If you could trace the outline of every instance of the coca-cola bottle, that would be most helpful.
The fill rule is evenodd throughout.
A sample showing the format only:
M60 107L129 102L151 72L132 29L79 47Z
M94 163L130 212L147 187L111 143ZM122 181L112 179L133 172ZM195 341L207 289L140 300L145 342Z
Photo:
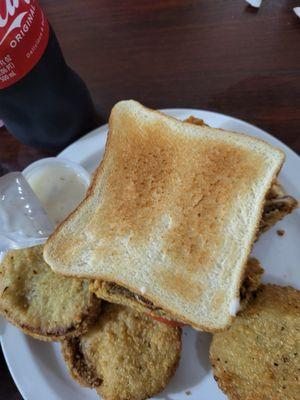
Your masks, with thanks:
M54 148L61 148L76 138L94 127L96 122L95 112L92 100L85 84L75 72L69 68L65 61L55 35L44 14L36 0L0 0L0 117L10 132L25 144L39 147Z

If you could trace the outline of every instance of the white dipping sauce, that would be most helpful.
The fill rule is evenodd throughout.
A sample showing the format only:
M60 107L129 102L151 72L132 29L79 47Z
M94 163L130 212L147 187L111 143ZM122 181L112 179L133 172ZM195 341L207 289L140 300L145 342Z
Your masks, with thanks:
M45 164L34 170L26 177L29 184L41 202L45 209L50 220L56 225L63 221L77 206L85 196L87 188L87 185L83 178L69 166L59 163L53 163Z

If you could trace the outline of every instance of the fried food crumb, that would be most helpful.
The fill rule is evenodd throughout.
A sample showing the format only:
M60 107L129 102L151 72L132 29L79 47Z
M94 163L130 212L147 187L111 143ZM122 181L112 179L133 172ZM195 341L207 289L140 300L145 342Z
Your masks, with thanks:
M190 390L186 390L185 393L187 396L191 395L191 391Z
M284 236L285 234L285 230L281 229L278 229L277 231L277 235L280 236Z
M185 122L200 126L204 126L206 125L203 120L193 116L192 114L191 116L190 116L185 120L183 121Z

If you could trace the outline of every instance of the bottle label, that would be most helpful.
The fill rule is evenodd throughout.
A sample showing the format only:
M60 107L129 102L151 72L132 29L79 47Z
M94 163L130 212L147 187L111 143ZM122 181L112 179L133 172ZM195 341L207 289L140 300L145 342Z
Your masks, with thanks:
M35 0L0 0L0 89L10 86L22 78L35 66L42 56L47 46L49 38L49 25L42 11Z

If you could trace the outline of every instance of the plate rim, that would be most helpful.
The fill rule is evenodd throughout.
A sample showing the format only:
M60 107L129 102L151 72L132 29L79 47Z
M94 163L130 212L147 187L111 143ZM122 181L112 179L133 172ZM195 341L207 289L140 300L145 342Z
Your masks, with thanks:
M206 115L212 118L216 117L229 120L246 126L250 129L253 129L263 136L263 140L270 141L272 145L278 146L284 150L287 156L289 155L296 162L300 164L300 156L286 144L276 137L271 135L271 134L255 125L241 119L233 117L229 115L208 110L191 108L165 108L157 110L164 113L171 114L181 113L200 114ZM29 396L25 393L24 386L21 379L17 376L16 369L12 364L6 340L5 335L0 334L0 341L4 358L15 385L22 396L25 400L29 400ZM69 145L56 156L60 158L70 158L69 154L77 148L78 144L83 141L97 136L103 132L105 135L105 143L108 130L108 124L106 123L89 132L74 142ZM4 319L0 320L0 324L8 324ZM296 181L295 185L300 188L300 186Z

